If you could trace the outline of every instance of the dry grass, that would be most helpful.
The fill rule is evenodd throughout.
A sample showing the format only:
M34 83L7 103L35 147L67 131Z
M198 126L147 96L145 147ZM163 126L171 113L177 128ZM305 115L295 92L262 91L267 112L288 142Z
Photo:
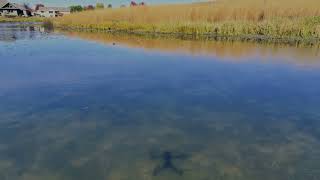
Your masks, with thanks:
M107 21L120 20L137 23L164 23L171 22L176 23L195 22L199 23L200 22L210 23L231 20L239 20L258 21L277 17L286 17L290 18L312 16L320 16L320 0L220 0L214 3L204 3L168 5L150 6L130 8L123 8L111 10L100 10L78 13L64 18L67 19L74 20L85 23L101 23Z
M320 0L217 0L217 2L207 3L184 4L151 6L128 8L108 9L82 12L56 19L56 24L61 26L78 28L122 30L130 31L147 32L182 33L197 34L214 33L218 35L241 35L245 34L250 35L273 35L277 37L320 37Z

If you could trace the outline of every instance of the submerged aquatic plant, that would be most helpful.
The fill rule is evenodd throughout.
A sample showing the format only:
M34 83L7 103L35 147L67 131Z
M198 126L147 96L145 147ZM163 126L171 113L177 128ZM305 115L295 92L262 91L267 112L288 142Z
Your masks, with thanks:
M151 157L153 159L161 159L162 161L162 163L156 167L155 168L153 171L153 176L157 176L164 171L171 171L181 176L182 176L184 171L175 166L173 162L174 159L186 159L187 157L188 156L182 153L174 153L170 151L165 151L158 155L156 155L152 154Z

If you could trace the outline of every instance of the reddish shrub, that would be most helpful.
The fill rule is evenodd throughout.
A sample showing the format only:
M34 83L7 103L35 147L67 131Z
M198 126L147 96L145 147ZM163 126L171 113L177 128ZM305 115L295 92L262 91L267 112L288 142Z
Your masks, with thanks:
M93 5L89 5L83 9L87 10L94 10L95 9Z
M135 1L131 1L130 6L137 6L138 5Z

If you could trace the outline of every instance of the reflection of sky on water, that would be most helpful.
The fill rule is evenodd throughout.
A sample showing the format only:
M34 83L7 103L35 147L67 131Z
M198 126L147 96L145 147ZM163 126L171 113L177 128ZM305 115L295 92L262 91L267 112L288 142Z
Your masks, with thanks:
M0 179L35 180L41 179L58 180L117 179L132 180L151 179L182 180L201 179L242 180L297 179L318 179L320 139L319 123L320 87L318 82L320 75L315 61L304 61L310 66L299 66L299 60L300 56L289 57L290 61L284 60L280 46L276 50L280 52L270 55L273 61L261 61L258 54L254 56L247 55L253 60L236 63L239 56L244 59L244 55L209 56L201 54L191 55L187 53L189 45L182 46L184 51L177 53L169 53L161 48L166 43L172 47L169 40L162 41L156 40L162 45L154 45L156 51L150 51L146 46L149 41L140 44L144 49L128 47L131 41L116 41L116 47L109 43L103 44L57 35L48 35L35 31L36 36L29 39L29 31L21 31L25 36L13 42L0 41ZM240 46L226 43L224 48L230 48L227 52L232 53L232 49ZM223 50L223 44L208 44L210 48L219 47ZM250 53L251 44L244 44L250 48L243 51ZM272 52L267 46L263 46L265 52ZM195 42L194 49L199 48L199 42ZM184 158L173 158L183 154ZM207 47L200 43L200 47Z

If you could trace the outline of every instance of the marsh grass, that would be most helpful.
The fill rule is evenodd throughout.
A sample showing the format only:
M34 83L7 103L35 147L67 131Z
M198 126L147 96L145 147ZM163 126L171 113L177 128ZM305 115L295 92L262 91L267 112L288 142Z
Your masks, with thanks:
M297 0L219 0L215 2L187 4L163 5L128 8L124 8L100 10L82 12L73 14L56 19L55 24L57 26L75 29L91 29L107 31L118 31L148 33L176 33L198 35L237 36L241 36L245 35L253 38L257 36L277 39L278 38L315 39L320 38L320 2L316 0L307 0L303 1Z
M23 17L10 17L12 18L2 17L0 15L0 23L18 22L43 22L44 20L44 18L38 17L27 17L29 18Z

